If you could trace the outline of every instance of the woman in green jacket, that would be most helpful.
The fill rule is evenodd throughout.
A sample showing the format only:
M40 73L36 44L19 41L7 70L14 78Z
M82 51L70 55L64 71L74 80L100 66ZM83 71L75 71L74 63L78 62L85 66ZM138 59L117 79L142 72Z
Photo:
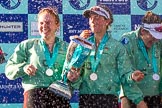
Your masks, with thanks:
M118 108L118 97L121 83L125 87L122 87L128 91L125 92L130 92L133 94L128 97L134 101L139 107L143 108L147 108L145 104L142 100L143 99L143 95L136 85L133 80L138 80L142 79L144 75L138 71L134 72L139 75L135 77L131 78L131 75L136 75L131 73L134 71L131 68L131 64L125 49L122 44L111 37L111 33L108 30L113 21L113 17L111 12L108 7L103 5L95 6L85 11L83 15L87 18L89 18L90 29L95 34L87 39L94 44L95 49L89 49L79 45L73 48L73 42L69 47L67 57L64 66L65 72L72 88L80 90L79 99L79 107L82 108ZM87 37L91 34L89 30L85 30L82 37Z
M162 22L160 16L150 11L148 11L143 17L141 23L142 21L141 28L140 26L137 30L126 33L123 34L121 41L127 50L130 59L133 66L134 70L139 70L143 73L145 74L144 79L140 81L137 82L138 87L139 87L142 92L144 96L144 100L149 108L160 108L162 107L161 98L162 89L161 80L162 73L160 68L162 67L160 64L161 59L162 55L162 46L160 39L162 39ZM136 108L136 104L135 106L134 103L129 100L129 102L128 101L125 96L125 98L122 98L121 103L123 107L123 108L127 108L124 106L129 104L127 103L130 103L131 107L130 105L129 108Z
M59 108L57 107L64 108L69 108L70 106L69 101L62 97L58 96L52 92L47 89L49 85L56 81L61 79L62 68L66 54L66 49L67 43L64 42L57 37L56 38L56 33L59 28L60 24L59 16L56 9L55 8L47 7L48 8L43 8L39 11L38 16L38 26L39 32L41 36L41 39L29 39L22 42L16 47L14 52L9 59L6 66L5 71L6 76L11 80L13 80L17 78L22 78L22 85L24 89L24 108Z

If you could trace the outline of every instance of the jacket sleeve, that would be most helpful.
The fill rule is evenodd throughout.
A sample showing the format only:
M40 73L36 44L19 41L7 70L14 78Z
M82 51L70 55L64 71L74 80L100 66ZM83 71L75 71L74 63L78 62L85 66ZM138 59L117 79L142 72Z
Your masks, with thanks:
M159 58L161 58L160 61L160 82L159 87L160 91L159 89L161 97L162 95L162 56Z
M5 74L8 79L13 80L15 79L23 76L27 74L23 71L23 67L27 64L27 60L28 56L27 57L27 53L26 49L27 50L25 42L21 42L23 43L18 44L14 51L14 52L8 60L6 65L5 68Z
M132 80L131 76L132 72L133 72L131 63L125 48L122 46L120 50L117 58L118 60L117 59L118 63L118 68L120 76L122 86L123 90L123 95L125 95L126 96L136 104L137 104L141 101L143 100L143 95L142 91L138 88L137 84Z
M162 97L162 40L160 40L160 83L159 88L160 94Z

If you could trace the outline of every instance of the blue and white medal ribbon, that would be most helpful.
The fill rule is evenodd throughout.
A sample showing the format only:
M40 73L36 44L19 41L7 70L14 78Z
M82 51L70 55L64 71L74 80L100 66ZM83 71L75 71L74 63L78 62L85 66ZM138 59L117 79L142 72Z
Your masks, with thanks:
M159 80L160 78L160 76L158 74L157 64L155 56L155 49L153 44L152 51L152 59L153 71L154 73L152 77L154 80ZM140 37L138 40L138 42L139 46L147 62L150 67L151 65L148 54L147 53L144 43Z
M90 74L90 79L94 81L97 80L98 76L97 77L96 70L98 65L101 59L101 56L103 52L104 46L105 46L108 39L108 34L106 33L102 39L99 45L98 50L97 49L93 49L90 54L90 57L92 69L93 73ZM95 56L96 54L96 58Z
M47 69L45 73L46 73L47 76L52 76L53 74L53 70L51 68L54 64L56 60L58 53L58 43L55 43L53 49L52 57L51 58L50 53L45 42L44 43L43 39L41 39L41 43L43 47L45 57L46 61L46 62L49 68Z

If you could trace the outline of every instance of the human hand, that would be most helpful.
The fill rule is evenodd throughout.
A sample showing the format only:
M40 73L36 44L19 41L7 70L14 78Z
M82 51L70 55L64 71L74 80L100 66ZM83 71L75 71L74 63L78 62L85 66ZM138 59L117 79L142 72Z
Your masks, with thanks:
M24 72L29 75L32 76L34 76L37 70L37 69L34 65L30 64L28 66L27 64L24 68Z
M137 103L137 108L148 108L145 102L143 101L141 101L138 105Z
M68 73L67 76L68 79L72 82L76 81L80 76L80 70L81 69L72 67Z
M79 35L82 37L86 39L89 37L90 37L91 33L91 30L83 30L81 34Z
M135 81L141 81L144 77L144 73L140 72L142 71L137 70L135 71L131 74L132 79Z

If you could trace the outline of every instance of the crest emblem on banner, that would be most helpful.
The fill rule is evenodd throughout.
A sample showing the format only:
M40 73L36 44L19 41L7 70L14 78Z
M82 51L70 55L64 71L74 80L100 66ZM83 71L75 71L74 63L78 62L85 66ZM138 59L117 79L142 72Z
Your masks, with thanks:
M21 1L22 0L1 0L1 2L0 2L2 7L7 8L5 9L11 10L15 9L20 5Z
M69 0L70 5L75 9L78 10L82 10L86 9L89 5L90 4L90 0L83 0L85 1L79 0Z
M156 0L137 0L137 4L141 9L146 11L151 10L153 10L157 5L158 1Z

